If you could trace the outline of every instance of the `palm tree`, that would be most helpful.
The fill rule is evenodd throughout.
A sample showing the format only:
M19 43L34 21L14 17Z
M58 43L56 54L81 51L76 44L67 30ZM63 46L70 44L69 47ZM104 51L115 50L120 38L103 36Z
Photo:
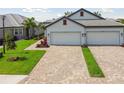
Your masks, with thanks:
M68 12L70 11L68 11L63 14L66 16L67 16L73 13L71 12L73 11Z
M38 24L39 31L42 31L43 33L41 34L44 34L45 29L46 31L46 27L45 26L42 22ZM39 35L40 35L40 34L39 33Z
M98 16L102 16L101 11L98 11L94 12L94 14Z
M44 24L42 22L38 24L38 27L43 31L46 29Z
M35 31L34 33L34 28L37 27L36 22L35 24L35 20L32 16L32 18L28 18L25 20L24 20L23 24L26 30L26 35L28 40L30 37L29 31L32 30L33 32L32 31L32 36L34 36Z

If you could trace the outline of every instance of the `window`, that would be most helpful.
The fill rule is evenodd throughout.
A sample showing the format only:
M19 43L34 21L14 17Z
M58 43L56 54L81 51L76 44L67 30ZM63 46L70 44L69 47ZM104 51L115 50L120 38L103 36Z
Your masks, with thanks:
M63 25L67 25L67 20L64 19L63 21Z
M82 10L80 13L80 16L84 16L84 14Z
M15 28L14 33L14 35L23 35L23 29L21 28Z

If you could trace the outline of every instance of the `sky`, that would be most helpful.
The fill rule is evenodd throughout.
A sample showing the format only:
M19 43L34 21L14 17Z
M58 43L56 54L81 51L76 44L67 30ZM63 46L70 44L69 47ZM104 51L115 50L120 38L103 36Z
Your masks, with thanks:
M69 11L75 12L75 11L79 9L77 8L0 8L0 15L12 13L13 14L18 14L28 17L33 17L38 21L40 22L48 20L55 18L56 18L60 17L64 15L64 12ZM87 8L85 9L92 12L99 11L100 11L102 15L102 17L107 18L111 18L115 19L120 18L124 18L124 8Z

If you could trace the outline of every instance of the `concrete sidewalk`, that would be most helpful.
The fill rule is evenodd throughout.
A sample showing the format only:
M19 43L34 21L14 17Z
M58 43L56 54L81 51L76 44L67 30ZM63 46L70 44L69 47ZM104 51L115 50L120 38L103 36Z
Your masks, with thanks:
M17 84L18 83L28 77L26 76L28 75L0 75L0 84Z

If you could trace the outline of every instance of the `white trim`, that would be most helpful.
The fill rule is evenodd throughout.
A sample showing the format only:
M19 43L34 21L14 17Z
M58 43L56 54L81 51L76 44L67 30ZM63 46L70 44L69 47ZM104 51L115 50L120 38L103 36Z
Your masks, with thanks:
M17 36L23 36L23 28L14 28L14 35ZM21 35L20 33L16 34L15 35L16 29L20 30L21 31Z
M121 45L121 41L120 41L121 38L120 37L121 37L120 34L121 32L120 31L86 31L86 42L87 42L87 45L99 45L99 44L88 44L88 37L87 34L88 34L88 32L116 32L119 33L118 35L119 35L119 45ZM108 44L102 44L102 45L108 45ZM110 45L113 45L113 44L110 44ZM100 45L101 45L101 44Z
M54 33L79 33L80 34L80 38L79 36L80 40L80 44L79 44L80 46L82 42L81 37L82 39L81 35L82 37L81 31L73 32L69 32L65 31L61 32L54 32L56 31L52 32L49 33L50 40L49 44L50 43L51 46L52 44L51 45L52 40L51 42L52 39L51 34ZM63 43L63 45L64 45L64 44Z

